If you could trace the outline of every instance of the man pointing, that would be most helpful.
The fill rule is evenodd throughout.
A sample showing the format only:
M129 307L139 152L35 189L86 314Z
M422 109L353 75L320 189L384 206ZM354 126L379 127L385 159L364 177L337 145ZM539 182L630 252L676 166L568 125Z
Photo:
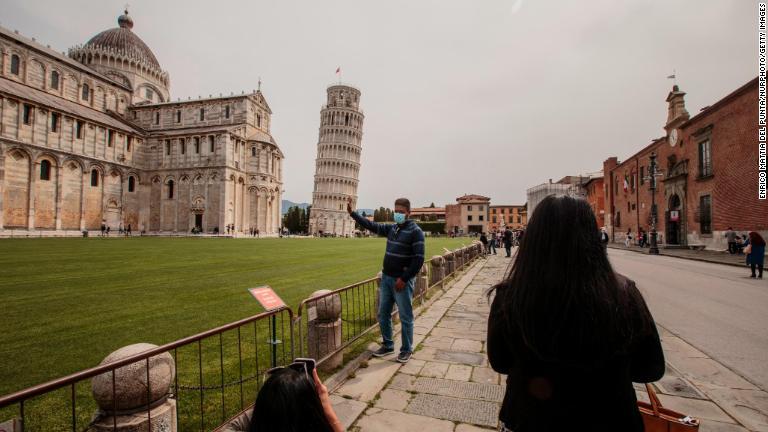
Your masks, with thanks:
M351 217L361 226L378 235L387 237L386 251L383 263L378 315L378 319L384 344L372 354L377 357L382 357L394 352L394 343L392 335L392 322L391 317L393 306L397 304L402 330L402 344L397 360L405 364L411 357L413 350L413 318L412 300L414 288L414 279L423 265L425 253L424 234L418 225L408 218L410 211L410 203L408 199L400 198L395 201L394 210L395 224L381 224L369 221L353 211L351 197L347 205L347 210Z

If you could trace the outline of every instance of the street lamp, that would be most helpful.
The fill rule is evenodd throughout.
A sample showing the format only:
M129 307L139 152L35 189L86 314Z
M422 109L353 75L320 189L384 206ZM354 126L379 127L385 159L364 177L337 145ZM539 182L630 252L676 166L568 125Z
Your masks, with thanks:
M657 219L657 209L655 201L656 182L657 172L656 158L657 156L655 152L651 152L650 159L649 175L647 178L651 181L649 186L651 193L652 204L651 209L651 222L650 243L649 254L659 255L659 250L657 242L657 233L656 229Z

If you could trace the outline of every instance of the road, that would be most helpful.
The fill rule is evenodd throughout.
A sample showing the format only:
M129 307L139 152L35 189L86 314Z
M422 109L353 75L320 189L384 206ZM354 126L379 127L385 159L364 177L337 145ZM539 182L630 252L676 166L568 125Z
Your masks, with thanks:
M757 280L748 278L750 269L662 256L653 256L609 248L609 258L615 270L634 280L644 296L655 319L658 323L762 389L768 391L768 279Z

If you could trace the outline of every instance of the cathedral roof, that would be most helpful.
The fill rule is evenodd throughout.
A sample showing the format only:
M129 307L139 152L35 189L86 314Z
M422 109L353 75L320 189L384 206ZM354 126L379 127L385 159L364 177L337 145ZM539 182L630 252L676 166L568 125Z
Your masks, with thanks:
M118 18L118 27L103 31L90 39L83 47L93 49L114 51L127 57L132 58L140 62L144 62L160 69L160 65L156 57L150 49L136 34L132 32L133 22L126 9L125 13Z

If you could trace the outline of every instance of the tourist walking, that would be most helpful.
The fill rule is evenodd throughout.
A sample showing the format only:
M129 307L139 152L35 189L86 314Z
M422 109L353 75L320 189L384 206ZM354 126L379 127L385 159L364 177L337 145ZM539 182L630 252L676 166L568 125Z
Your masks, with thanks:
M724 235L726 239L728 247L728 251L731 255L737 253L737 240L736 242L737 236L736 232L733 231L732 227L728 227L728 228Z
M132 234L132 229L131 224L128 224L126 234L127 236L131 236Z
M632 239L633 238L632 235L631 228L628 228L625 239L625 245L628 249L631 245Z
M607 246L609 242L609 237L605 228L604 226L603 228L601 228L600 236L600 240L603 247L603 249L607 251Z
M506 253L506 257L511 257L512 238L513 234L510 228L508 227L504 230L503 236L503 240L504 246Z
M491 368L507 376L505 394L499 415L503 430L524 431L559 431L566 430L639 432L645 430L638 407L633 382L645 383L659 380L665 372L664 355L654 321L640 292L633 281L615 272L600 245L596 220L587 200L549 196L539 204L528 225L525 242L519 248L515 262L506 279L491 289L492 302L487 335L487 353Z
M425 237L419 226L408 218L411 208L409 199L398 198L394 204L394 224L383 224L372 222L356 213L352 208L352 198L347 202L347 210L351 217L362 227L381 236L386 236L387 240L381 279L378 318L383 341L382 346L372 354L378 358L394 352L394 343L392 335L392 322L391 318L393 306L397 303L402 332L402 343L397 360L405 364L411 357L413 350L413 325L414 321L412 305L415 278L423 265L425 250Z
M489 254L489 244L488 239L485 232L482 232L479 240L482 243L484 252L486 255Z
M489 253L493 252L492 253L493 255L497 255L497 249L496 251L497 243L497 236L495 231L491 236L489 240Z
M106 229L106 225L107 224L103 223L101 225L101 236L103 237L105 234Z
M746 255L746 263L751 269L751 278L755 278L762 279L763 275L765 251L766 242L759 233L752 231L749 235L744 247L744 252ZM756 268L759 272L756 276Z

